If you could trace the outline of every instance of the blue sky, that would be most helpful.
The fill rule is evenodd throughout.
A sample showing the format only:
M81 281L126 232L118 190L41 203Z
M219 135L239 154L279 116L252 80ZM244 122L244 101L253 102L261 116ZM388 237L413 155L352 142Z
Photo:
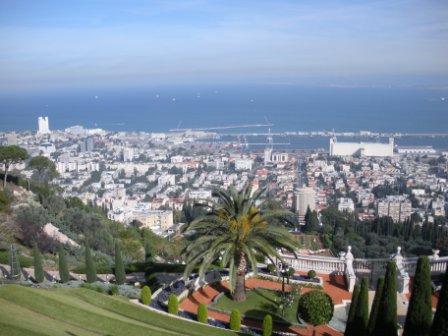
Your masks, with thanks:
M448 1L419 1L336 1L281 1L207 1L203 0L119 1L108 0L70 1L40 1L0 0L0 89L8 91L80 87L134 86L168 84L229 83L293 83L315 85L369 85L394 83L417 84L448 84Z

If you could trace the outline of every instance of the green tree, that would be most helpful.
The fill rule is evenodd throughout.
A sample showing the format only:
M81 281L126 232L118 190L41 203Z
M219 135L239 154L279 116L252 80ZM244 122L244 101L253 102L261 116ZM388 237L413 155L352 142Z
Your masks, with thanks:
M197 318L198 322L207 324L208 320L208 311L207 307L204 303L200 303L198 307L197 314Z
M42 256L37 246L37 244L35 244L33 248L34 269L34 277L37 282L40 283L44 281L44 273L42 261Z
M124 265L120 245L118 241L116 241L115 244L115 280L118 285L121 285L125 283L126 277Z
M240 331L241 327L241 314L239 310L238 309L234 309L231 311L230 320L230 329L234 331Z
M3 187L7 186L6 185L8 171L12 164L20 163L28 158L28 154L25 149L15 145L11 145L9 146L0 146L0 163L3 164L4 172Z
M345 332L344 334L345 336L349 336L354 335L353 332L353 323L354 321L357 308L358 300L360 292L360 288L359 284L355 284L350 305L350 307L346 324Z
M151 245L152 244L148 241L146 241L145 244L145 262L153 262L153 255Z
M30 161L27 168L34 170L33 178L39 182L43 183L47 183L53 179L58 175L54 162L44 156L34 156Z
M366 335L367 331L369 315L368 292L368 282L367 278L363 278L361 282L360 292L357 301L355 315L354 314L352 333L354 335Z
M397 290L396 286L397 272L396 265L394 261L390 261L387 266L386 270L385 281L382 294L379 305L379 309L373 334L376 335L386 335L390 336L397 335Z
M442 287L439 295L437 309L434 318L432 326L430 336L448 336L448 266L444 275Z
M141 291L140 296L140 302L145 305L149 305L149 304L151 301L151 290L148 286L144 286Z
M86 275L86 279L88 283L91 283L96 281L97 280L96 267L91 254L91 250L87 244L85 247L85 257Z
M305 219L305 224L303 230L305 232L311 232L318 231L319 229L319 223L317 213L316 211L311 211L310 207L308 206L305 216L304 221Z
M376 321L378 314L379 306L381 298L384 285L384 277L380 277L379 279L378 277L377 285L374 298L372 305L368 325L368 335L372 335L376 322Z
M315 326L326 324L330 321L333 315L334 310L334 306L332 300L330 296L324 292L319 290L313 290L306 293L300 297L298 307L298 313L300 317L306 322L312 325L315 330Z
M427 256L419 257L417 264L413 282L412 292L404 327L403 336L428 336L430 332L432 317L432 305L431 296L432 292L431 285L431 278L429 260Z
M61 243L58 248L58 256L59 272L60 278L62 283L66 283L70 280L70 276L68 266L67 264L65 250L63 245Z
M173 293L169 295L168 302L168 313L175 315L179 314L178 313L179 305L178 297L174 294Z
M267 314L264 318L263 320L262 329L262 336L271 336L273 331L273 323L271 315Z
M227 190L216 190L213 194L217 199L210 208L207 214L196 219L190 224L184 233L188 240L185 250L186 260L185 278L189 275L199 263L199 276L203 278L207 269L216 261L220 259L223 267L229 266L230 278L230 288L234 301L242 301L246 300L245 285L245 277L250 263L253 272L257 272L257 264L256 255L262 255L270 259L276 257L281 260L281 257L277 251L280 247L293 253L297 245L296 239L283 227L272 222L277 221L286 221L291 213L285 210L264 210L262 197L264 190L257 192L253 195L250 187L246 187L239 191L232 187Z

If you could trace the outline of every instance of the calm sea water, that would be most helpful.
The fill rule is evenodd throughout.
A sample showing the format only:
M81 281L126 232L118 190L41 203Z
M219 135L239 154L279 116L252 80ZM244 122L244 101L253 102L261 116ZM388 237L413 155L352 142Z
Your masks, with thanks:
M415 89L339 88L308 88L284 85L271 85L255 86L192 87L166 87L145 89L70 91L33 94L0 94L0 131L13 130L36 130L36 118L41 115L48 115L50 119L50 128L59 129L78 124L87 127L99 127L112 130L137 131L165 131L171 128L182 127L201 127L220 126L251 123L261 123L267 120L275 124L273 131L295 131L318 130L354 131L359 130L415 132L448 132L448 91ZM267 129L256 129L263 132Z

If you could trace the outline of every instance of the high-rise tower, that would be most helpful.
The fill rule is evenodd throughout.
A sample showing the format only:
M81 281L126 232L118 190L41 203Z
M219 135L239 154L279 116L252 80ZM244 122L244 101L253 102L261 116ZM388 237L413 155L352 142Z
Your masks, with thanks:
M44 117L40 116L42 117L38 117L38 127L37 134L39 135L46 134L50 134L49 121L48 117Z

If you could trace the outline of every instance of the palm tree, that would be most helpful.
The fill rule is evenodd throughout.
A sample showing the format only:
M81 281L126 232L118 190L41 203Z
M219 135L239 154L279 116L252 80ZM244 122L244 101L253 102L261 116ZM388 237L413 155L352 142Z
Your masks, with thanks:
M282 248L293 253L298 246L297 242L281 223L290 222L291 212L281 209L268 209L264 207L262 197L264 190L253 193L250 187L247 186L238 192L233 186L225 190L221 189L213 191L213 195L217 200L208 205L208 212L192 221L185 231L185 235L189 241L185 249L186 261L185 278L190 275L195 267L199 265L199 277L203 278L207 269L217 260L221 260L221 266L229 268L229 285L234 301L242 301L246 300L245 290L245 277L249 264L253 272L257 272L257 265L256 254L262 255L268 258L273 262L273 258L282 259L277 249Z

